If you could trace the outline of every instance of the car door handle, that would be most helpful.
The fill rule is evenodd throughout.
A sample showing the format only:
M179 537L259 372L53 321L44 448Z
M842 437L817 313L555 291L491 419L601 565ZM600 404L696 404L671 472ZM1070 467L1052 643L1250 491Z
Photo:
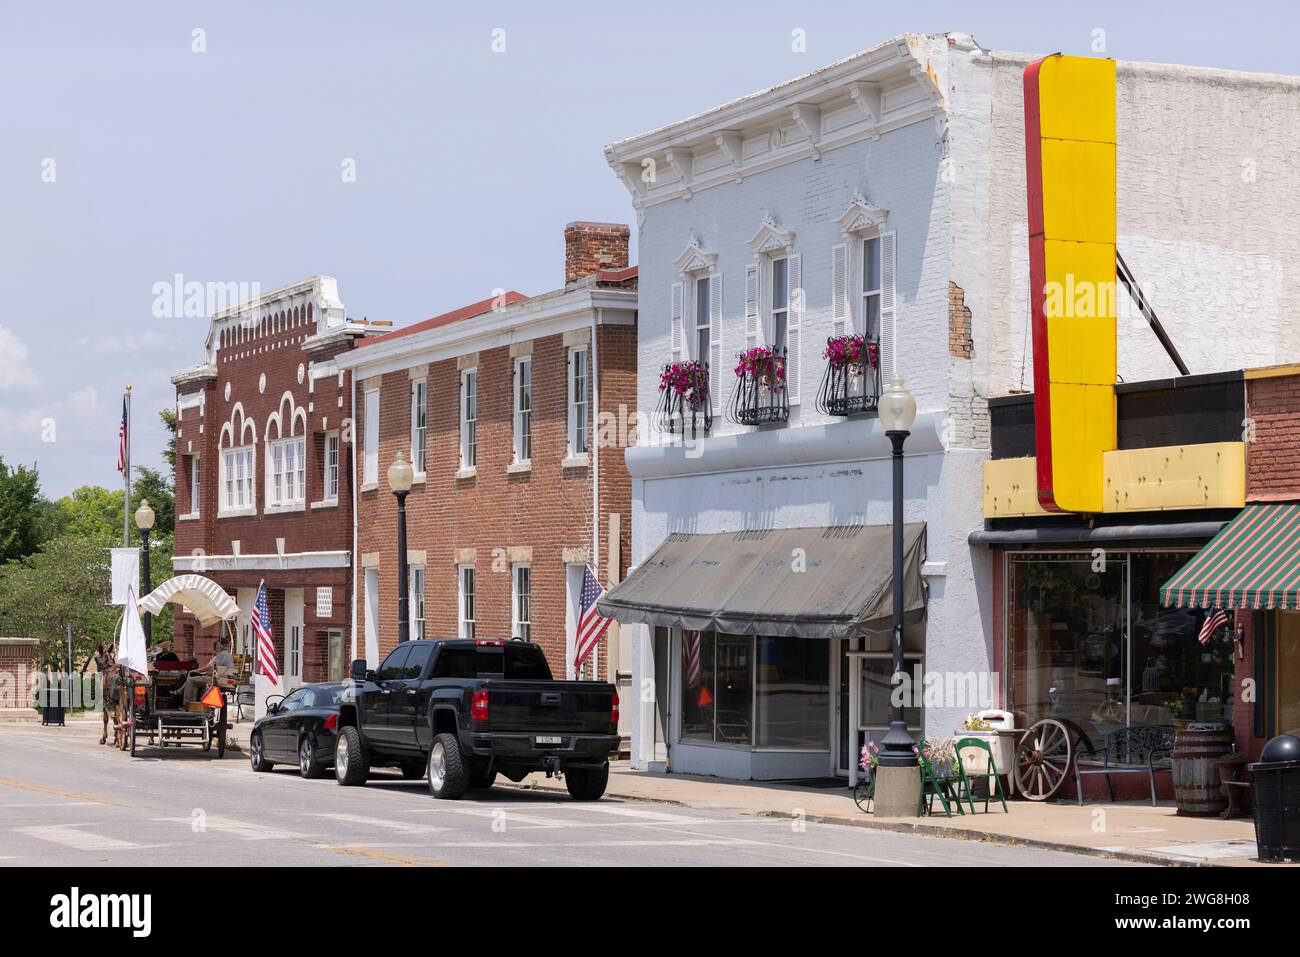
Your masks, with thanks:
M381 689L381 693L385 695L387 695L391 693L391 689L383 688L385 689Z
M409 696L413 696L417 693L415 689L407 689L406 694Z
M560 701L560 693L542 693L541 698L541 703L548 705L558 705Z

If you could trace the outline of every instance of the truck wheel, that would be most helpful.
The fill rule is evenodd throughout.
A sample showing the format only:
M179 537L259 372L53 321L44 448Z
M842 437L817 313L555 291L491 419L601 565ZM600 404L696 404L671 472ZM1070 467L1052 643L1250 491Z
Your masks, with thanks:
M257 732L251 736L250 745L250 761L253 772L266 772L271 770L274 763L266 759L261 732Z
M469 777L469 788L479 790L491 789L495 781L496 775L495 770L489 770L489 764L476 762L471 767Z
M335 765L335 775L337 783L344 786L356 786L365 784L369 771L368 759L365 753L360 734L355 726L348 726L341 729L336 746Z
M469 774L456 736L449 733L440 733L435 738L428 758L428 780L430 792L434 798L453 800L461 798L469 787Z
M568 791L573 799L583 801L594 801L602 797L606 789L609 775L609 766L607 762L601 768L574 768L565 770L564 775Z

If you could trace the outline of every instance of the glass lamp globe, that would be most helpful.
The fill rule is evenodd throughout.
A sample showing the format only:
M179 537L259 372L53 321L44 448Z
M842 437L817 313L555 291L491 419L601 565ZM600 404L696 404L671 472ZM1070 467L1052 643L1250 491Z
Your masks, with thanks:
M142 500L140 505L134 515L136 526L142 531L148 531L152 529L155 523L155 513L146 500Z
M914 423L916 416L916 399L905 387L903 378L895 374L890 380L878 404L880 420L887 431L908 431Z
M387 472L389 487L396 493L409 492L413 482L413 468L405 459L399 450L397 456Z

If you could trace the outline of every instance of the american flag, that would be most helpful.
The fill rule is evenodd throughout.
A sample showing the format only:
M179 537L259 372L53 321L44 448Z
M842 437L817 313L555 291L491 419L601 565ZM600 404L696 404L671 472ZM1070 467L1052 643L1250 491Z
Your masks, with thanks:
M119 429L119 452L117 466L117 471L121 474L125 474L127 466L128 420L127 400L124 396L123 403L122 416Z
M688 687L696 687L702 680L700 632L696 631L683 631L683 645L684 663Z
M1207 615L1198 637L1199 644L1207 645L1214 633L1228 624L1228 618L1225 610L1215 608L1212 613Z
M580 596L580 613L576 634L574 668L579 668L595 647L609 626L609 619L601 618L597 609L597 601L604 594L604 590L588 565L585 569Z
M250 624L256 644L257 671L278 684L279 678L264 579L259 585L259 591L250 618Z

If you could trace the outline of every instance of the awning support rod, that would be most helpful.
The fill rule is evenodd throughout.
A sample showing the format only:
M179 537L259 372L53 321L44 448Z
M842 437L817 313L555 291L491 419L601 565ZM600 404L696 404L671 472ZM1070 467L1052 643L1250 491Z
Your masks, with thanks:
M1181 375L1190 375L1190 371L1182 359L1123 258L1117 248L1116 253L1117 275L1129 293L1134 302L1147 320L1153 331Z

